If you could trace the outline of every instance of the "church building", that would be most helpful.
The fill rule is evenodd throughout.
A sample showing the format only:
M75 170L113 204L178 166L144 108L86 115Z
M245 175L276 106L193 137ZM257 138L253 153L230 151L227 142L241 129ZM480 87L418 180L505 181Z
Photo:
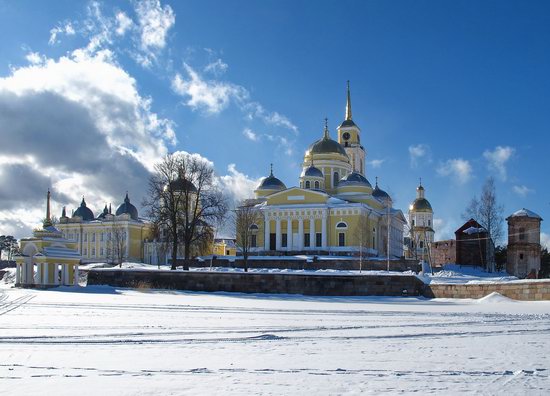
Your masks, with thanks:
M406 220L401 210L393 208L391 197L378 186L378 180L373 188L367 177L365 166L367 153L361 141L361 129L353 122L350 90L348 81L345 119L337 128L337 140L332 139L326 118L324 129L320 138L309 146L304 155L301 174L298 179L298 186L289 188L271 172L255 190L255 198L251 200L262 213L263 221L252 226L256 233L253 238L253 252L260 254L313 254L354 255L360 253L370 256L403 257L403 231Z

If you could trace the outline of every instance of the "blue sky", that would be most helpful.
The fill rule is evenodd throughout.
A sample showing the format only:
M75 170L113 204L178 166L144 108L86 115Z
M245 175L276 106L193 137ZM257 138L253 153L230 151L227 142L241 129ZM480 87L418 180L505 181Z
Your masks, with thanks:
M548 147L550 127L550 3L532 1L243 1L45 2L0 0L0 94L20 97L13 114L32 117L39 111L45 123L57 113L60 127L53 132L30 124L13 130L13 121L0 113L2 140L19 133L31 138L28 159L14 161L11 150L0 151L0 182L28 184L16 197L4 190L4 206L0 208L0 232L27 233L33 217L43 211L42 189L49 185L53 187L57 211L63 204L73 209L83 194L96 212L107 202L118 203L127 189L139 204L144 193L143 175L163 153L178 150L195 153L212 160L226 187L237 198L245 196L273 162L276 175L289 186L297 184L302 156L308 145L321 136L324 117L328 117L332 136L344 116L346 79L351 81L354 120L362 130L362 141L367 151L367 178L372 181L379 175L382 187L393 195L396 206L406 211L421 176L435 213L438 238L449 237L460 224L464 208L490 174L496 178L498 195L507 215L524 206L550 219ZM80 110L91 117L85 126L68 116ZM43 138L53 146L50 156L39 148ZM543 238L550 241L550 220L543 221ZM94 146L94 135L102 149L95 154L85 147ZM101 164L88 158L100 155ZM80 86L81 79L94 81ZM118 124L111 126L102 116Z

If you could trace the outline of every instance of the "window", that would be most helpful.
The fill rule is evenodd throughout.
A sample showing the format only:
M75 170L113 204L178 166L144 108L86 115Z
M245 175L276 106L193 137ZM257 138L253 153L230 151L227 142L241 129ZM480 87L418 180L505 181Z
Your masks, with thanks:
M102 231L100 234L100 241L103 241L104 239L104 234Z
M254 231L258 231L259 228L258 227L256 224L252 224L249 229L254 232Z
M104 254L104 250L102 246L100 249L100 256L103 256Z
M95 242L95 235L97 234L93 233L91 234L92 240L92 242Z
M287 247L287 234L282 234L282 242L281 246L283 247Z
M316 247L321 247L322 245L322 233L316 233Z
M87 242L88 234L86 233L84 233L83 238L84 236L83 241L86 242Z
M336 228L345 229L347 229L347 224L343 222L339 222L336 226Z
M520 229L519 227L519 240L525 240L525 228L521 227Z
M255 248L256 246L257 248L257 235L253 234L251 236L251 247Z
M86 256L87 254L87 248L84 248L83 251L83 255Z
M524 256L523 252L522 254L521 252L519 255L520 260L523 260Z
M319 189L320 188L320 184L319 181L315 181L315 189Z
M415 221L416 220L412 219L412 226L415 226Z
M345 246L345 233L342 232L338 234L338 245L341 247Z
M311 234L307 233L305 234L304 235L304 247L310 247L310 243L311 243L310 239L310 235Z
M431 226L431 220L428 220L428 226Z
M95 256L95 248L92 248L91 253L92 256Z
M335 188L338 184L339 180L339 173L337 172L335 172L333 176L333 185Z
M305 188L308 189L310 188L310 181L306 181L305 184Z
M107 240L110 241L111 239L111 232L108 232L107 235Z

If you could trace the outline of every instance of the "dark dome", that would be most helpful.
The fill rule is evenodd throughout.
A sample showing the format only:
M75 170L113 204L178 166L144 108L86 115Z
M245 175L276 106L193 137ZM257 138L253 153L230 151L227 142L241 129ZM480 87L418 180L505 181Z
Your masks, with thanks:
M101 214L98 215L98 219L105 219L106 215L109 213L108 210L107 206L106 204Z
M331 139L326 136L321 139L313 143L309 148L310 153L323 154L332 153L336 153L347 156L346 152L343 146L336 141Z
M175 191L182 191L197 192L197 190L193 183L183 178L179 177L176 180L171 182L170 184L174 192Z
M74 213L72 217L80 217L85 221L90 221L95 219L95 217L91 209L89 209L86 205L85 199L83 198L80 206Z
M305 170L303 176L316 177L318 177L323 178L324 176L321 170L318 168L312 165Z
M373 197L383 200L390 199L391 201L391 198L388 193L378 187L378 178L377 176L375 187L372 193Z
M427 199L423 198L418 198L414 200L411 206L411 210L420 211L433 211L431 205Z
M280 180L271 174L270 175L262 181L258 187L259 190L282 190L286 189L286 187L284 183Z
M116 211L116 215L118 216L124 214L129 214L132 219L134 220L138 220L138 212L136 208L133 204L130 203L130 199L129 198L127 193L123 203L120 205Z
M355 123L350 119L346 120L344 120L340 125L339 127L348 127L353 126L357 127Z
M357 172L352 172L340 180L338 184L338 187L348 186L359 185L366 186L372 188L371 184L370 183L364 176Z

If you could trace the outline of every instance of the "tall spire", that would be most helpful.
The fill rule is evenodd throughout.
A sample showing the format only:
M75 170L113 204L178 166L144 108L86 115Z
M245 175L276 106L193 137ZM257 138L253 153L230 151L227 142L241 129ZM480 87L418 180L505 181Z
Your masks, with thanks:
M347 96L346 111L346 115L345 120L352 120L352 112L351 103L350 86L350 82L348 79L347 84Z
M330 138L329 134L328 125L328 118L325 117L325 121L324 134L324 139L328 139Z
M44 228L50 226L52 226L50 211L50 202L51 194L49 189L48 188L47 195L47 201L46 214L46 218L44 219L43 226Z
M270 163L270 177L273 177L273 163Z

